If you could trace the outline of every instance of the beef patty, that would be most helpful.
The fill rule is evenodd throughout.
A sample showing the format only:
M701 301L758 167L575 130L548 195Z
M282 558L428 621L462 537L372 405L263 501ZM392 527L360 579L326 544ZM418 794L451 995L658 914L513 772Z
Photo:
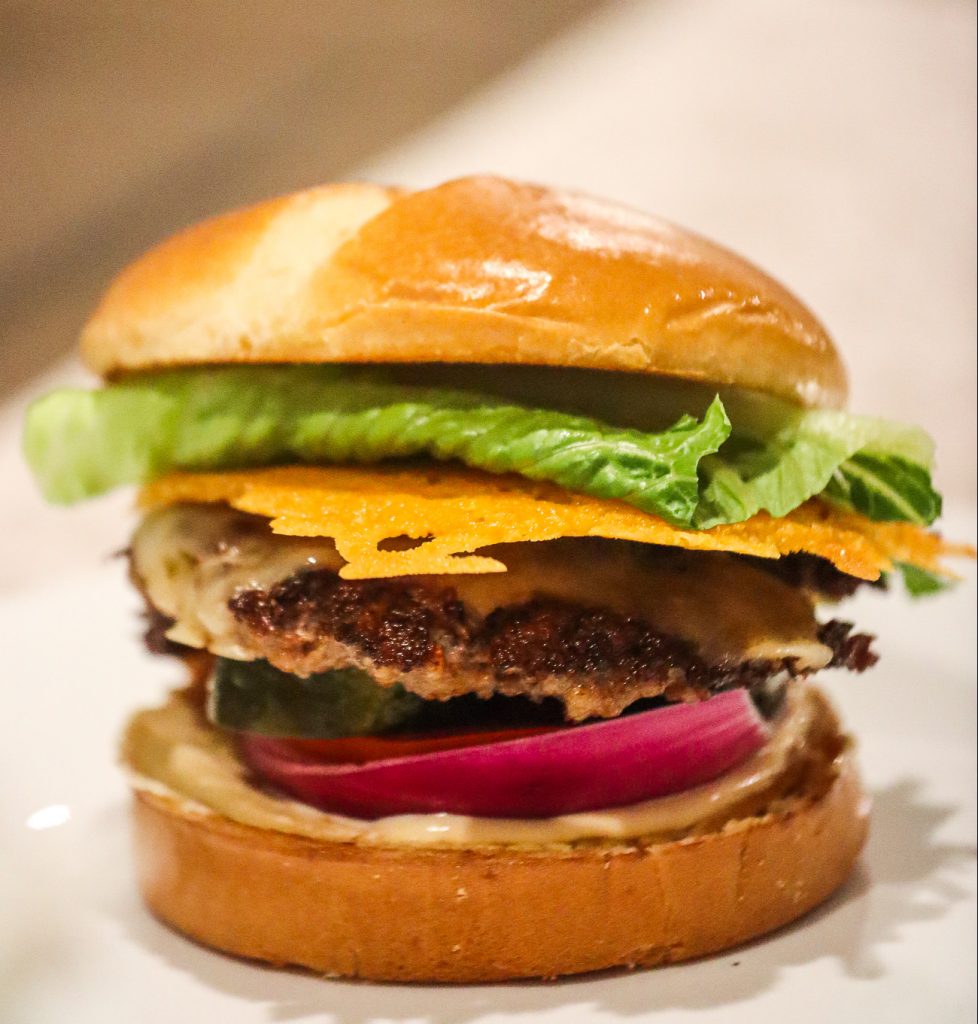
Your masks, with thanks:
M739 556L669 550L613 541L571 540L516 545L505 556L510 572L485 576L409 577L390 580L342 580L330 542L276 537L263 521L226 510L196 506L156 513L137 530L132 549L133 576L169 625L153 631L153 643L175 642L240 660L263 658L282 670L302 676L339 667L361 667L383 685L401 684L426 699L445 700L465 694L558 698L571 720L615 716L636 700L663 695L672 700L698 700L720 689L739 686L757 687L834 664L860 671L876 661L868 637L837 621L820 627L815 619L810 587L761 570Z
M268 590L246 590L232 597L228 607L264 657L282 670L303 675L329 667L352 666L362 668L383 684L398 682L423 698L443 700L462 694L555 697L564 702L568 718L612 717L637 700L662 694L673 700L697 700L721 689L764 685L775 677L808 674L790 658L707 663L686 640L656 631L648 622L603 608L544 598L496 608L482 620L472 616L451 587L435 588L394 581L343 581L328 571L312 571L290 577ZM819 641L831 649L829 665L861 672L876 662L869 635L851 633L852 625L834 620L819 628Z

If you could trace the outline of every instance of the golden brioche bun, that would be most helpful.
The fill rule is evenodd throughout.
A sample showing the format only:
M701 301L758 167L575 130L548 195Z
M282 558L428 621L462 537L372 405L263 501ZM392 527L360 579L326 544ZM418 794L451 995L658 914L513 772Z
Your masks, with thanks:
M82 350L88 365L103 375L167 366L236 363L428 362L525 364L644 372L756 389L809 406L838 406L846 396L845 373L832 342L812 313L781 285L742 258L690 232L629 209L587 197L492 177L470 177L414 193L365 184L327 185L194 225L149 252L118 276L83 331Z
M325 974L395 981L478 982L569 974L680 961L730 947L793 921L826 899L849 876L867 835L867 808L848 743L827 703L821 700L818 727L801 764L794 764L774 796L722 823L711 822L683 838L651 836L636 840L595 840L572 845L441 847L331 841L237 823L161 785L136 784L135 847L139 884L146 903L159 918L202 943L227 952L280 965L294 964Z

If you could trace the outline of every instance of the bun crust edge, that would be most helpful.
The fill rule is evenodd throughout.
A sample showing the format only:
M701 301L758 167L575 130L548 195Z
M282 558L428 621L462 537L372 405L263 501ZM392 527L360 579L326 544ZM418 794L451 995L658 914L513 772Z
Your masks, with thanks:
M868 809L851 753L846 749L832 761L832 782L816 796L799 795L777 812L735 821L710 834L648 845L631 841L564 848L387 848L323 842L241 825L211 813L192 813L177 798L139 789L134 796L134 836L139 887L149 908L161 920L203 944L239 956L280 965L299 965L321 974L384 981L473 983L582 973L617 967L641 967L681 961L726 949L783 926L825 901L849 876L867 837Z
M469 177L412 193L365 184L323 185L211 219L175 235L134 262L114 280L82 333L82 357L102 376L173 366L236 363L435 362L564 366L649 373L756 389L807 406L839 406L846 397L845 371L829 335L810 310L782 285L748 261L692 232L627 208L574 193L493 177Z

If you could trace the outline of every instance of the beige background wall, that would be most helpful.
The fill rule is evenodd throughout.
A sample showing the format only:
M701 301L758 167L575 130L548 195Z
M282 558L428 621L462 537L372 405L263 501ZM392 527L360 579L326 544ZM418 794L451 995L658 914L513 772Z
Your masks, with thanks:
M557 33L602 5L596 0L420 0L281 0L126 0L3 0L0 4L0 210L0 379L8 392L73 344L77 326L109 276L159 237L217 210L353 173L358 163L396 143L513 66Z

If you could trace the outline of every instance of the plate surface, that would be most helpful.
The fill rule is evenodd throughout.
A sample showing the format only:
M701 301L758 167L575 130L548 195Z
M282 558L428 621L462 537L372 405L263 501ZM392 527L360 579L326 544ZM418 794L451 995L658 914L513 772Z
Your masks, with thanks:
M0 603L0 635L6 670L0 840L5 870L0 873L0 997L4 1019L14 1022L87 1022L319 1021L340 1024L375 1021L468 1022L587 1022L762 1021L973 1020L975 1000L975 575L950 594L915 604L901 595L863 595L841 612L878 636L883 660L867 677L828 677L825 682L860 741L860 760L875 801L871 842L856 877L824 909L777 935L702 962L644 972L542 984L458 988L379 985L331 981L258 967L204 950L173 934L144 913L134 891L127 849L127 794L114 762L115 739L128 710L156 701L180 677L176 666L144 654L138 642L137 602L116 560L93 571ZM974 537L974 516L955 516L946 529L951 536Z

